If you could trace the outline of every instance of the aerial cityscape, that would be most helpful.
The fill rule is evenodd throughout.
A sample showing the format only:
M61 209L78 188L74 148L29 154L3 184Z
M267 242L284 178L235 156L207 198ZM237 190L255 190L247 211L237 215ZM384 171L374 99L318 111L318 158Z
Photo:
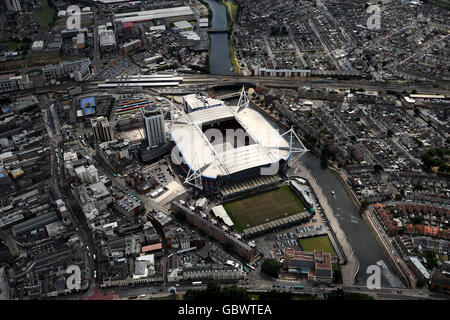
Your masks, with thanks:
M213 316L215 309L194 309L187 301L242 301L242 305L224 305L221 314L274 314L268 301L315 300L450 300L450 0L232 0L0 0L0 300L173 300L184 302L177 314ZM240 309L251 302L252 309Z

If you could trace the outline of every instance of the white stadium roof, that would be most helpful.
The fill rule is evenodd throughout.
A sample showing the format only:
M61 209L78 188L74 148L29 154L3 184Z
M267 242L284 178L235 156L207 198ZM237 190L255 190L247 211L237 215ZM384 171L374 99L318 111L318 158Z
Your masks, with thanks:
M234 225L234 224L228 215L226 211L222 205L219 205L212 208L211 209L214 214L216 217L220 217L226 225L230 227Z
M236 114L237 106L220 106L212 108L205 109L181 115L171 127L171 138L177 146L184 160L191 170L200 172L203 177L215 179L220 175L225 176L254 167L267 166L289 158L290 154L288 143L272 125L258 112L249 108L240 109ZM234 117L255 143L249 145L232 148L231 144L210 142L206 136L201 130L201 125L217 121L231 119Z

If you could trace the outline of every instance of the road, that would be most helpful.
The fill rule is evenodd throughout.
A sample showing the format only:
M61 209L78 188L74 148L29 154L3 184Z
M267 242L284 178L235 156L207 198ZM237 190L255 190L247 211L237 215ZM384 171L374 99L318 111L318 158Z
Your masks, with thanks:
M250 293L267 292L273 290L302 294L307 294L318 295L320 299L324 294L340 288L347 292L360 293L369 295L377 299L402 300L424 300L435 299L448 300L448 297L432 293L431 295L425 292L419 290L390 288L370 289L360 286L346 286L338 285L335 287L330 287L324 284L315 286L304 280L299 281L279 280L258 280L248 283L244 280L234 283L222 284L226 286L235 285L239 287L246 288ZM184 293L190 289L198 290L199 289L206 289L206 285L196 286L189 284L172 284L168 285L156 286L155 285L136 287L115 288L114 290L119 299L127 299L133 296L138 296L138 299L155 299L167 297L169 288L174 287L178 293ZM303 286L303 289L294 289L295 286ZM109 289L104 292L112 290Z
M96 262L93 257L97 254L97 248L95 243L94 236L88 224L85 216L71 192L70 186L65 173L64 162L60 159L63 149L62 141L59 128L60 126L53 104L46 110L42 109L44 113L50 111L54 116L52 117L53 125L57 129L57 133L51 137L50 142L51 158L50 156L52 174L52 178L57 188L56 189L60 198L65 202L71 214L73 223L75 224L85 249L85 253L86 265L88 273L87 279L93 278L94 270L96 270ZM51 134L50 126L46 120L46 124L49 135ZM89 282L89 285L94 284Z

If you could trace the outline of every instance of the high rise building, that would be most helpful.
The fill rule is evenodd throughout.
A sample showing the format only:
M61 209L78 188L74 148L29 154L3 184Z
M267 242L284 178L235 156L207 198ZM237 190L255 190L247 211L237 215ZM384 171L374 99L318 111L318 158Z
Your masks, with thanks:
M158 107L153 105L150 105L140 109L142 115L145 133L147 149L148 148L155 146L166 143L166 137L165 132L164 119L163 115L161 111Z
M91 183L96 183L99 181L97 168L93 165L91 165L86 167L82 166L76 168L75 171L79 179L84 183L93 184Z
M95 140L98 142L105 142L114 140L113 131L107 118L106 118L102 116L92 119L91 120L91 125L93 129Z
M5 0L5 4L8 11L12 11L15 12L22 11L20 0Z

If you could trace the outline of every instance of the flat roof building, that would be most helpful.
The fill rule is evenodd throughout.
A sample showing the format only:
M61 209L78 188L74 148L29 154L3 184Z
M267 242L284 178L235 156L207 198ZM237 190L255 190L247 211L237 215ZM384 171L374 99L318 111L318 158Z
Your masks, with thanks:
M123 23L132 22L141 22L154 20L159 19L164 19L168 22L173 21L186 20L190 20L194 19L194 14L192 10L189 6L183 6L181 7L168 8L145 11L138 11L116 14L115 15L115 21Z

